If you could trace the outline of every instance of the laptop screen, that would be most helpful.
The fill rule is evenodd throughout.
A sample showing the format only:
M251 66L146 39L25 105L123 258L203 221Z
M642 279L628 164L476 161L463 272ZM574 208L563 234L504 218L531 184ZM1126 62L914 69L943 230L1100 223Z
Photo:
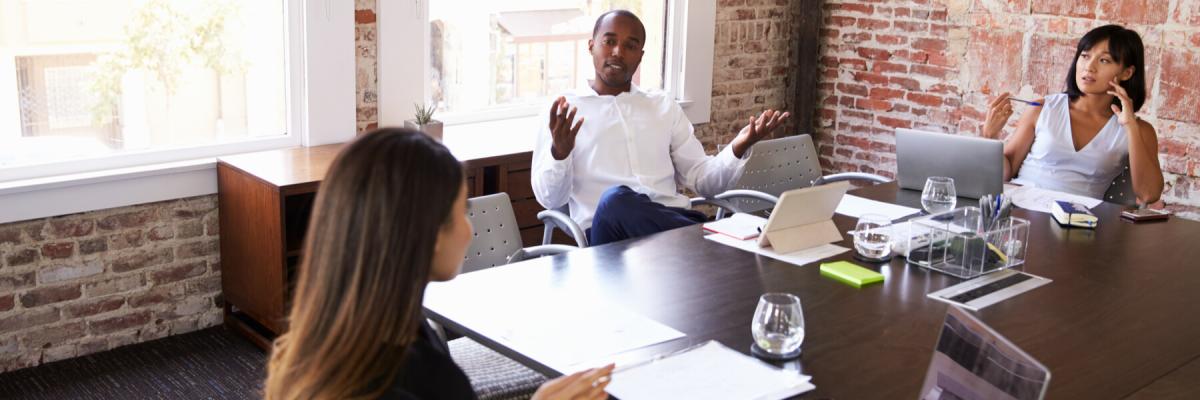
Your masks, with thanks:
M996 399L1035 400L1044 398L1050 378L1049 370L968 312L952 305L948 310L920 395L922 400L973 400Z

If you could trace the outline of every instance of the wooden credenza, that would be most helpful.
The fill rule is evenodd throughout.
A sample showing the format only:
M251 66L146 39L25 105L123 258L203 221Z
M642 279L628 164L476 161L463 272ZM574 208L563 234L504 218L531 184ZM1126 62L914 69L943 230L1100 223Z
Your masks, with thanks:
M264 349L269 349L271 340L287 329L286 316L309 218L320 183L343 144L293 148L222 157L218 159L218 187L222 284L225 301L225 323ZM534 198L530 183L531 151L519 146L480 146L471 141L455 142L449 139L446 144L464 164L469 197L502 192L509 192L525 246L540 244L543 229L535 214L543 209Z

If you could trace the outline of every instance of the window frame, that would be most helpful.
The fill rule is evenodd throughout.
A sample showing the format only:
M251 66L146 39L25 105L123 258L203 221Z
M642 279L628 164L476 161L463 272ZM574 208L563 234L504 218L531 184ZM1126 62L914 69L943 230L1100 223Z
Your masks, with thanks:
M286 75L285 94L286 119L284 136L252 139L237 142L169 149L133 151L98 157L36 165L0 168L0 217L2 223L216 193L216 157L234 154L299 146L311 146L348 141L356 135L356 56L354 40L354 2L319 0L285 0L283 4L287 31L285 38Z
M379 126L400 126L411 117L412 103L428 103L430 37L428 11L428 3L419 0L414 2L379 2L377 15L379 23ZM714 39L715 35L715 1L669 0L664 62L664 90L677 101L693 124L706 123L710 121ZM474 131L468 125L514 118L532 119L541 110L541 106L522 105L491 110L466 117L457 117L443 121L447 127L447 133ZM420 37L423 49L414 55L407 46L389 44L389 38L407 38Z

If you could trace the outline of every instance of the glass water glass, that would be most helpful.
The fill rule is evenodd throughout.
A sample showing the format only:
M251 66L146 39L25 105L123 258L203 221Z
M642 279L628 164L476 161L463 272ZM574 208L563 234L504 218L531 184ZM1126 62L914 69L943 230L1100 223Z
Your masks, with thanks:
M798 351L805 336L804 321L800 299L792 294L782 293L768 293L761 296L752 321L752 333L756 346L770 354L777 355L785 355Z
M860 255L868 259L877 260L886 258L890 255L892 234L892 221L884 216L876 214L864 214L858 218L853 238L855 249Z
M935 214L953 210L956 205L956 201L957 197L953 179L948 177L929 177L926 182L922 193L921 202L925 211L931 214Z

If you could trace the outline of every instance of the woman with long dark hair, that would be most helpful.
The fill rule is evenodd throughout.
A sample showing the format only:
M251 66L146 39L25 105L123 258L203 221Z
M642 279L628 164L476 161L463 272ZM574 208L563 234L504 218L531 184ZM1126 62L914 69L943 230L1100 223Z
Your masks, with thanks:
M1014 132L1004 146L1005 181L1051 189L1100 199L1113 180L1123 171L1123 160L1127 159L1138 204L1150 204L1159 200L1164 184L1158 157L1158 147L1155 128L1135 115L1146 101L1146 88L1143 43L1137 33L1117 25L1106 25L1092 30L1081 38L1066 79L1066 92L1036 100L1041 106L1032 107L1023 113ZM983 131L985 137L998 138L1013 110L1008 92L992 100Z
M343 399L348 398L475 399L468 379L449 356L448 348L426 323L421 304L427 282L451 280L458 274L473 232L466 215L466 188L461 165L444 146L418 131L385 129L361 136L343 150L331 166L317 196L293 297L288 332L280 336L274 344L264 391L266 399ZM534 394L535 399L603 399L612 365L584 371L547 382Z

